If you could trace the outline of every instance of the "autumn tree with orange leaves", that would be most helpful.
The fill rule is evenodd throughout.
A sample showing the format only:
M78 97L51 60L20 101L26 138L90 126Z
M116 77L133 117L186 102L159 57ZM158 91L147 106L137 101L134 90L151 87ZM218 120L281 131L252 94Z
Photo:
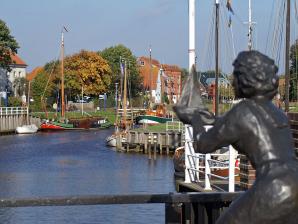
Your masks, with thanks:
M83 85L84 93L87 95L95 95L102 94L108 91L108 87L111 82L111 70L106 60L105 60L95 52L83 50L78 53L67 57L66 57L64 62L65 72L65 91L70 92L71 90L71 95L80 94Z

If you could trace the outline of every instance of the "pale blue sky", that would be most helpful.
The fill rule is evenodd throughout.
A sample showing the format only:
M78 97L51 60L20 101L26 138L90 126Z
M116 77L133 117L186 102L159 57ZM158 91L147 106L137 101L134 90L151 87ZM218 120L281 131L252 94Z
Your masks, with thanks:
M70 32L65 35L65 46L66 54L71 54L83 49L97 51L118 44L123 44L132 50L135 56L148 56L150 43L152 47L152 57L163 63L174 64L184 68L188 68L188 0L77 0L0 0L0 18L5 21L20 45L19 54L28 65L28 71L58 57L61 29L64 24ZM214 53L208 53L213 47L206 47L209 40L213 40L209 35L208 28L211 21L214 0L196 0L196 41L199 70L212 69ZM253 20L257 22L257 48L264 53L269 28L272 5L273 1L280 2L284 0L252 0L253 8ZM233 16L233 32L236 53L247 48L247 27L241 23L247 20L248 16L248 0L233 0L232 4L237 16ZM224 72L231 72L232 55L232 45L227 43L223 37L221 53L221 64ZM225 22L224 21L225 31L221 31L221 36L230 35ZM227 10L222 6L222 15L227 14ZM226 0L221 0L222 5L226 5ZM293 26L293 30L297 29Z

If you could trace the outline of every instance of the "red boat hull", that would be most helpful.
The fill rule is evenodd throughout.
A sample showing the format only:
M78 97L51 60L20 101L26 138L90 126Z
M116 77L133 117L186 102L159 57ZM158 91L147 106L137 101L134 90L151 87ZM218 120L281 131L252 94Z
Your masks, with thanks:
M48 123L43 123L42 125L41 123L40 129L43 130L65 130L65 128L54 124Z

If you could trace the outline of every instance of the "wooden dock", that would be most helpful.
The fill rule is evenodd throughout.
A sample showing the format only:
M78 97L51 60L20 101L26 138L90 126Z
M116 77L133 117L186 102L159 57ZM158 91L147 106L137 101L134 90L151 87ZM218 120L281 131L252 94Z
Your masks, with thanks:
M223 192L223 190L227 192L228 192L228 181L218 180L213 180L212 183L212 190L205 190L204 188L204 184L203 180L199 183L185 183L185 181L181 179L177 179L175 182L175 185L176 191L181 193L184 192ZM240 184L239 182L235 182L235 191L241 191Z
M119 150L128 152L133 151L142 152L149 155L150 158L153 154L154 158L156 158L156 154L165 154L169 155L169 154L174 152L176 148L182 146L184 143L184 137L181 132L177 131L159 132L140 131L130 130L126 135L126 141L122 141L120 145L118 140L118 145L117 149Z

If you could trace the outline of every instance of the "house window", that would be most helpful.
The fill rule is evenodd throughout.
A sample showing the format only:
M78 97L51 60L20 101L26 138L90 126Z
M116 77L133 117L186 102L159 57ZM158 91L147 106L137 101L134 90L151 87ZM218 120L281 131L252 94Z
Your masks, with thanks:
M140 61L140 65L143 66L145 66L145 62L144 61Z
M21 71L19 71L19 77L21 77Z

